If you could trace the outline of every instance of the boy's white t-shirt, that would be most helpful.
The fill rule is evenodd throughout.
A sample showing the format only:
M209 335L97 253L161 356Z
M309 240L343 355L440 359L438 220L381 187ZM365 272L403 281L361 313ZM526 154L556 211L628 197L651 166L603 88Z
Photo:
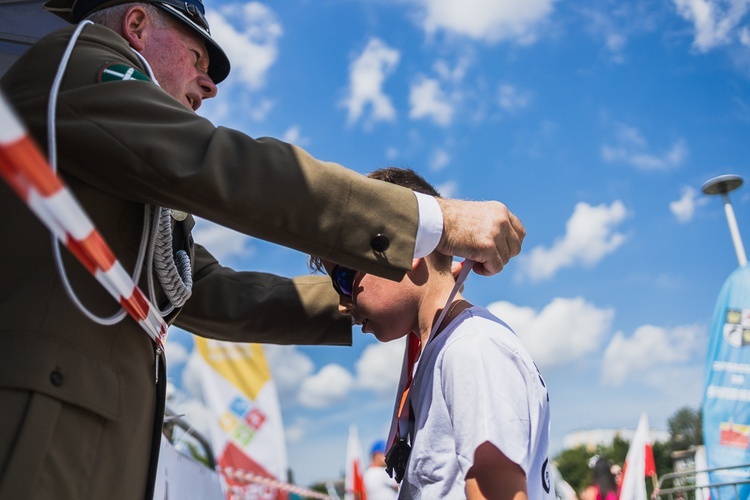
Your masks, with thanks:
M509 327L484 308L472 307L464 311L428 344L421 355L411 388L411 399L415 417L412 450L398 498L450 499L465 498L465 477L473 462L474 450L488 440L526 473L528 498L538 500L555 499L548 456L549 438L549 401L545 383L529 354Z

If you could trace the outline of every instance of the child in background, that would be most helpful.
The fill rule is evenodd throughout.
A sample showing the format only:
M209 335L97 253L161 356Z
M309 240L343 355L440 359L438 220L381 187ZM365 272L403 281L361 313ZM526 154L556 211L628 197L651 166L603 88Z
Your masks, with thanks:
M408 335L414 342L418 359L408 398L413 419L407 436L411 446L398 498L463 498L524 499L543 500L556 498L550 476L548 455L549 409L546 385L530 356L510 327L481 307L473 306L458 293L450 304L446 303L455 285L452 269L452 257L435 252L423 258L414 259L411 270L399 283L341 267L317 258L310 258L313 266L327 271L340 298L340 311L352 317L365 333L372 333L380 342L388 342ZM413 170L387 168L373 172L369 177L405 186L418 192L438 196L436 190ZM434 324L444 308L447 314L438 326Z

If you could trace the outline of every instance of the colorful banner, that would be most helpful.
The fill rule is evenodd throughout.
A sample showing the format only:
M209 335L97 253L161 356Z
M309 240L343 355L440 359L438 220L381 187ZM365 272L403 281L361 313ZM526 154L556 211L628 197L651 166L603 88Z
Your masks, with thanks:
M750 463L750 266L744 266L734 271L726 281L720 292L714 312L706 368L707 373L703 405L703 430L708 469L737 466ZM726 471L718 470L710 473L710 483L732 483L750 478L747 469L735 469ZM712 497L732 499L750 499L750 485L743 485L736 488L722 488L720 492L712 490Z
M270 484L251 483L237 480L225 471L238 470L242 472L286 482L287 459L282 418L275 385L273 381L261 346L256 344L243 344L206 339L195 337L195 351L199 357L204 398L204 402L211 412L210 437L218 466L223 472L228 499L252 498L257 499L287 499L287 493Z

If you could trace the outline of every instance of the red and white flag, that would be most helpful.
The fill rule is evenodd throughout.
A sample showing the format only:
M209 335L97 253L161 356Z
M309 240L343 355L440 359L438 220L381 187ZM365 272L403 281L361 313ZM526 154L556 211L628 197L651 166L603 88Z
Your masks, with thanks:
M648 500L646 489L645 477L650 476L655 476L656 472L648 419L647 415L644 411L641 416L627 455L625 465L623 469L623 475L622 486L620 494L620 500Z
M350 425L347 447L345 480L345 500L366 500L366 493L364 483L364 473L365 467L362 449L359 439L357 427L354 425Z

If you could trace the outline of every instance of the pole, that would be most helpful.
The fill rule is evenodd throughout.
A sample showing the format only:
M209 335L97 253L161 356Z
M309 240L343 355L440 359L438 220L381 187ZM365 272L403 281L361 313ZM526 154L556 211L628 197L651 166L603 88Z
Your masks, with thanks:
M709 180L703 185L702 189L705 194L711 195L720 194L724 202L724 206L730 232L740 268L747 264L747 258L735 216L733 208L730 201L728 193L733 190L741 186L743 181L740 176L728 174L716 177Z

